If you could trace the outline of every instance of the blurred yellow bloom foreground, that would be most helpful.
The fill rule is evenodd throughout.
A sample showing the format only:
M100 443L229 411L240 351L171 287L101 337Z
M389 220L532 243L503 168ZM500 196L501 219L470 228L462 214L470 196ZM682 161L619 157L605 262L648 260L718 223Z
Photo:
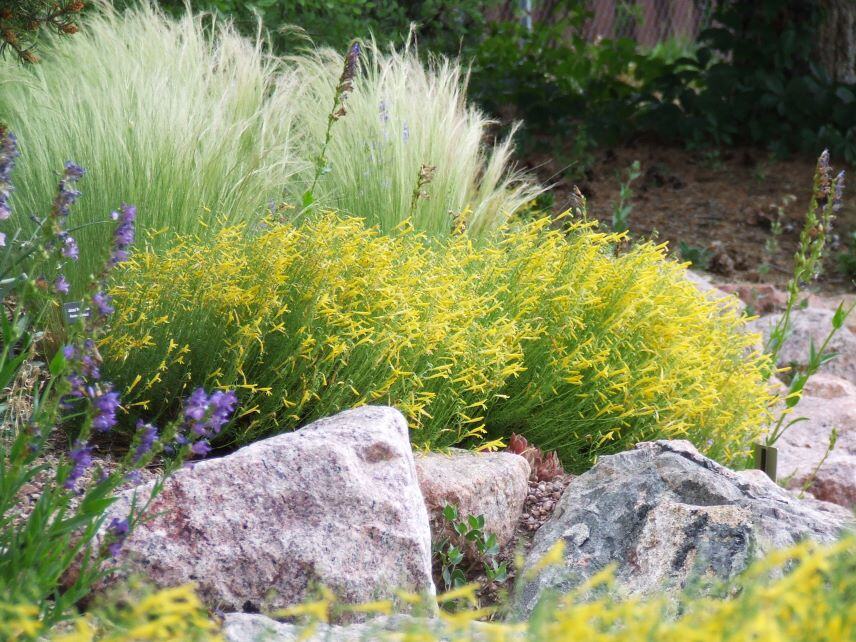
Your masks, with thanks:
M473 587L458 589L455 595L439 596L440 607L449 605L452 598L470 606L442 616L440 633L435 625L431 630L415 621L394 632L379 631L370 639L412 641L447 640L609 642L714 642L726 641L791 642L848 642L856 639L856 538L850 537L834 545L820 546L807 542L773 553L751 567L736 581L699 597L687 593L675 599L638 600L618 596L609 570L595 576L570 595L542 604L528 623L474 622L490 612L475 605ZM220 640L218 623L206 613L190 585L151 593L130 594L98 607L50 634L41 630L36 607L0 603L0 638L11 642L41 638L55 642ZM304 618L307 633L320 631L330 612L336 608L379 614L388 612L388 603L372 603L365 608L338 604L332 595L324 591L318 601L308 603L308 608L294 607L288 615Z

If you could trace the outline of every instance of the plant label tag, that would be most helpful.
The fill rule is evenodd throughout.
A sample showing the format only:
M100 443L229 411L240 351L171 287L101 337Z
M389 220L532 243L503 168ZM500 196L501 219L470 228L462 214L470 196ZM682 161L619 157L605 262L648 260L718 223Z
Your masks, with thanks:
M64 319L65 319L66 323L71 323L81 318L85 319L91 317L91 309L88 307L83 307L82 302L78 301L76 302L70 302L64 303L62 307Z

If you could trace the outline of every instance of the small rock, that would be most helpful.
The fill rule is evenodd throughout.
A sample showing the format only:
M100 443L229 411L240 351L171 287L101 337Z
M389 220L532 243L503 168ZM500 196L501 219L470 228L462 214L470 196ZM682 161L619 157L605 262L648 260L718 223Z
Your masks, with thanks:
M416 469L422 493L426 504L435 541L442 536L451 537L452 531L442 514L445 504L457 505L460 515L483 515L485 519L485 531L495 534L500 546L504 546L512 539L528 493L529 464L522 456L506 452L474 452L454 449L449 454L433 453L416 456Z

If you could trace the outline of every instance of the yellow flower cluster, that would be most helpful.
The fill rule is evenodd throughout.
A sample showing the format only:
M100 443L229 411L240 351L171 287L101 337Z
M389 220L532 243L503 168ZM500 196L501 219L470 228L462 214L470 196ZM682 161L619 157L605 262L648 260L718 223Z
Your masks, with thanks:
M414 444L437 448L463 443L490 448L512 431L525 434L541 447L558 450L566 464L581 469L597 455L655 437L686 437L719 459L730 460L742 455L764 420L768 398L762 383L760 354L746 356L753 341L736 312L706 299L683 276L683 268L665 259L663 247L643 244L615 257L616 236L598 233L579 222L560 232L543 220L508 229L495 240L476 244L466 234L433 241L405 226L386 236L360 221L330 212L299 224L267 222L259 231L227 226L209 242L183 236L170 250L137 252L112 292L117 310L113 329L101 346L109 376L124 388L128 412L175 413L180 396L197 386L235 388L241 399L241 415L229 437L238 443L296 427L312 419L360 404L382 403L399 407L411 423Z
M213 622L196 594L192 584L153 592L138 590L130 595L131 599L123 599L97 607L94 611L57 626L51 632L46 632L39 618L38 608L31 606L17 606L0 603L0 639L10 642L39 639L54 642L176 642L216 642L222 639L218 632L218 625Z

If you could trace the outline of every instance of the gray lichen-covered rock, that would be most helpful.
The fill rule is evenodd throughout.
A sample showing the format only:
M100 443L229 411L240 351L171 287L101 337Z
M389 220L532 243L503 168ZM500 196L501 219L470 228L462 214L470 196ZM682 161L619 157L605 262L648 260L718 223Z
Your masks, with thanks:
M442 515L443 507L448 503L457 506L461 515L483 515L485 519L485 531L495 534L501 547L505 545L512 539L528 493L529 464L522 456L505 452L474 452L455 449L448 453L416 454L416 467L420 485L428 509L432 531L436 539L442 536L448 536L452 534Z
M734 472L701 455L688 441L660 441L640 444L633 450L602 458L591 470L571 481L552 517L536 534L520 578L561 539L565 542L564 563L544 570L534 579L519 587L516 609L521 615L531 611L545 590L565 592L613 562L617 565L616 578L629 592L640 595L679 589L692 577L704 576L728 579L742 571L755 558L770 550L785 547L808 537L823 542L834 541L845 528L852 526L852 515L841 507L812 500L799 501L758 471Z
M797 309L792 312L792 331L785 341L779 353L778 364L783 367L794 363L802 367L807 365L811 340L819 348L831 329L834 310L809 307L805 309ZM821 367L820 371L836 375L856 384L856 334L846 325L837 332L828 346L829 351L837 353L836 357ZM749 326L753 331L761 333L766 343L772 329L781 317L781 313L765 316L750 322Z
M297 431L257 442L221 459L206 460L174 474L149 509L150 521L139 526L124 544L119 561L163 587L195 582L200 595L208 606L231 611L275 609L307 600L314 584L327 586L344 602L361 603L392 595L396 589L434 594L431 572L431 544L427 511L419 489L406 421L398 411L385 407L362 407L323 419ZM118 516L127 512L131 494L125 494L111 513Z

